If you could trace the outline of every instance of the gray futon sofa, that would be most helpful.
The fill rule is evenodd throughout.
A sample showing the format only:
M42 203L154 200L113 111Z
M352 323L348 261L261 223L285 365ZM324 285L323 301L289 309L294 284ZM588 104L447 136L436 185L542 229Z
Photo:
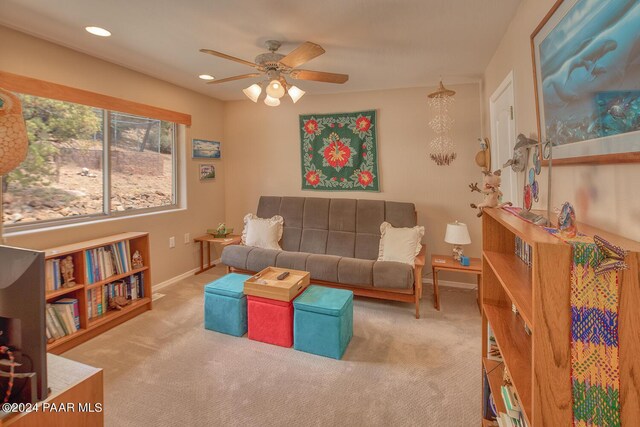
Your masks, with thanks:
M422 291L421 271L424 264L424 245L416 260L415 268L403 263L384 261L377 261L379 248L381 223L387 221L395 227L414 227L417 220L414 204L373 200L262 196L258 202L257 217L268 218L278 214L284 218L284 231L280 244L282 251L238 245L224 247L221 258L230 271L256 273L269 266L273 266L310 271L312 284L351 289L355 295L415 303L416 318L419 318L419 301Z

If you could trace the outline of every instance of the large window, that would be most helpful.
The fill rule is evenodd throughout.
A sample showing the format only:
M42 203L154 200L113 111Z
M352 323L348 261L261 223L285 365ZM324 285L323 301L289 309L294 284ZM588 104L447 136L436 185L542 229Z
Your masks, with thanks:
M86 217L120 215L124 212L166 208L176 204L176 123L96 108L74 103L27 95L20 95L29 141L28 159L4 178L2 190L4 194L4 225L17 226Z

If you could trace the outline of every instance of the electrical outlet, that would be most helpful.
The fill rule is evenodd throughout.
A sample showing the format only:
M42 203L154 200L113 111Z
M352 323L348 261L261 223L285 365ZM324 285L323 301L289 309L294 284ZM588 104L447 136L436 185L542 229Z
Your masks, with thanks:
M171 248L175 248L175 237L171 236L173 237L170 237L169 242L169 247Z
M191 239L190 238L190 233L185 233L184 236L184 244L189 244Z

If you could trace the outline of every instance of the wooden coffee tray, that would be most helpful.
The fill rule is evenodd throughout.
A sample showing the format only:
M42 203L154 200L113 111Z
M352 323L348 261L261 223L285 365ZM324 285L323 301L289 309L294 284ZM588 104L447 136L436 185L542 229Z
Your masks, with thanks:
M268 267L246 280L244 284L244 294L282 301L289 302L304 290L310 284L310 272L275 267ZM278 280L276 277L286 271L290 273L284 280ZM262 284L260 280L267 282Z

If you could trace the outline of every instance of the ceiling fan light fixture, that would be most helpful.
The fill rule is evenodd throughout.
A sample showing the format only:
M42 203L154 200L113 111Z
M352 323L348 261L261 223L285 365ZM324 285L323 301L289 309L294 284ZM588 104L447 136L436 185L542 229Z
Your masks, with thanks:
M86 29L85 30L91 34L102 37L107 37L111 36L111 32L103 28L95 26L88 26L84 28Z
M216 78L208 74L202 74L198 76L200 77L199 78L203 80L207 80L208 81L213 80Z
M269 106L275 107L280 105L280 99L272 97L268 94L267 95L264 100L264 103Z
M288 94L291 98L294 104L304 96L306 92L295 86L291 86L288 90Z
M257 103L259 97L262 91L262 89L260 85L254 83L250 86L244 89L243 88L243 93L252 101Z
M282 98L285 94L285 89L282 84L279 80L273 79L268 85L266 91L267 95L273 98L278 98L276 99Z

